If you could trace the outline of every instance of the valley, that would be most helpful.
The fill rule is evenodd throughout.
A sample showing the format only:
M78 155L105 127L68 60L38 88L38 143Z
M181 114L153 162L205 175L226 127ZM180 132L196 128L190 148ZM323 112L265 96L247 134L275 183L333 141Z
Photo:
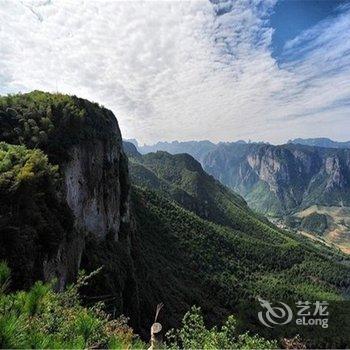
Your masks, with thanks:
M3 271L12 270L9 292L16 294L2 294L3 302L10 298L19 298L20 290L29 290L28 299L38 295L37 301L64 302L44 297L49 290L39 284L54 281L53 289L61 293L78 280L80 269L93 276L93 283L80 286L81 300L87 308L93 300L103 302L103 312L109 315L126 315L133 330L147 340L150 321L157 305L162 301L165 306L160 320L166 330L181 327L183 318L188 312L201 313L209 326L220 325L228 318L235 318L234 334L247 334L241 348L255 339L261 347L282 345L283 337L292 338L297 334L293 327L272 333L257 320L258 299L277 300L325 300L337 304L348 294L350 286L349 258L340 251L279 228L251 208L242 196L223 184L204 169L218 170L222 163L207 154L204 158L210 160L205 168L189 154L172 154L162 151L142 155L133 144L122 141L117 119L111 111L94 103L72 96L34 91L27 94L12 95L0 98L0 260L7 264ZM58 334L45 333L40 327L31 329L39 338L66 343L65 321L61 321ZM310 346L322 346L327 343L327 333L320 334L317 340L305 332L302 340ZM52 306L42 309L32 311L51 326ZM273 168L279 173L287 166L267 161L266 175L274 176ZM7 310L11 317L30 317L25 308ZM33 337L23 328L23 343L35 347ZM340 346L347 342L345 334L338 334L331 342ZM257 177L247 168L244 178L255 188L251 180ZM106 322L101 314L90 315L97 325ZM324 176L324 182L343 185L337 178ZM89 310L76 305L79 320ZM93 338L85 334L81 341L93 345ZM69 324L80 334L74 319ZM345 152L338 161L348 161ZM70 312L63 303L62 313ZM276 157L290 150L277 151ZM236 335L229 342L238 342ZM273 208L279 203L275 196ZM330 151L329 157L339 157ZM245 164L242 159L241 176ZM197 330L192 337L200 336ZM256 145L250 145L256 153Z
M267 216L281 219L287 228L294 229L314 235L320 234L309 225L306 230L299 226L304 217L313 213L327 216L327 227L321 232L325 241L338 247L348 254L349 231L347 221L347 217L350 195L350 150L347 143L336 143L327 139L315 139L302 141L298 139L283 145L277 146L261 143L247 143L243 141L213 144L206 141L197 142L193 141L187 142L158 143L152 146L138 147L142 153L151 150L166 150L173 154L186 152L194 156L202 165L205 170L221 182L243 196L251 208ZM318 216L318 220L326 220L322 216Z
M261 350L350 349L350 0L216 0L118 1L0 0L0 349L149 350Z
M314 213L322 214L326 216L327 223L327 227L320 233L318 237L329 243L333 244L340 249L345 253L350 254L350 207L331 207L319 206L315 205L295 214L293 216L302 220L302 219ZM311 228L309 233L314 233L314 230Z

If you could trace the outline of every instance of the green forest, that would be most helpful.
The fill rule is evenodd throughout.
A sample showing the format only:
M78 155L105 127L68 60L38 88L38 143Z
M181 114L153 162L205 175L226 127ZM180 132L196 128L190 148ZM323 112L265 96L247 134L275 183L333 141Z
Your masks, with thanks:
M335 334L314 338L307 332L297 337L299 329L289 328L282 334L265 328L255 319L259 298L274 301L322 300L339 303L349 298L350 280L350 258L339 251L276 227L261 215L251 210L243 198L207 174L196 160L187 154L171 155L165 152L142 155L124 142L124 150L117 120L111 111L94 103L72 96L35 91L27 94L11 95L0 98L0 262L0 348L109 348L114 349L147 348L156 305L161 302L165 304L159 321L164 327L164 339L161 346L168 349L197 348L210 349L225 348L258 349L288 347L288 339L309 347L346 346L349 342L348 335ZM81 230L66 198L66 164L75 161L70 151L74 145L94 148L95 142L101 142L106 151L112 144L119 153L112 159L106 158L102 169L112 169L117 177L122 208L131 218L121 217L118 235L100 238ZM69 265L69 259L77 244L82 252L78 267ZM99 185L88 179L90 202L99 194ZM88 175L94 173L93 158L85 170ZM128 157L128 167L124 166L125 152Z

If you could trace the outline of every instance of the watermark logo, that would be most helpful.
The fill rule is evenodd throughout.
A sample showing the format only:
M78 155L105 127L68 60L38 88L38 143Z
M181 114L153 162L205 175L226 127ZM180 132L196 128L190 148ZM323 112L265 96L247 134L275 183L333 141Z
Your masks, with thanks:
M280 326L288 324L293 321L297 326L319 326L323 328L328 328L328 319L329 313L327 310L329 304L325 301L317 301L313 303L306 301L299 301L295 303L295 310L294 315L291 307L285 303L279 301L276 305L272 305L269 301L259 298L260 305L264 310L258 312L259 321L265 326L271 328L275 326Z
M290 323L293 317L293 313L290 307L286 304L282 302L279 302L279 306L272 306L270 302L259 298L260 305L266 310L258 312L258 317L261 323L267 327L271 328L275 325L284 325Z

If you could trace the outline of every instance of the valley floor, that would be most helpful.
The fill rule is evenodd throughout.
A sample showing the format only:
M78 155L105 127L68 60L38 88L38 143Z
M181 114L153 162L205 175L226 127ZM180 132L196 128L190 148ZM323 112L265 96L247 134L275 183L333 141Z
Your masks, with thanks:
M300 228L295 229L291 229L287 223L282 218L269 217L269 220L274 224L280 228L290 230L309 238L314 241L317 241L326 245L340 250L346 254L350 254L350 207L324 206L313 205L305 209L294 214L293 217L301 220L315 213L325 215L327 218L327 227L323 234L320 234Z
M302 230L299 232L308 236L313 236L314 239L320 240L326 243L334 246L338 248L347 254L350 254L350 207L320 206L314 205L296 214L297 217L302 218L307 216L313 213L323 214L327 216L328 223L328 227L324 233L324 234L320 236L311 234Z

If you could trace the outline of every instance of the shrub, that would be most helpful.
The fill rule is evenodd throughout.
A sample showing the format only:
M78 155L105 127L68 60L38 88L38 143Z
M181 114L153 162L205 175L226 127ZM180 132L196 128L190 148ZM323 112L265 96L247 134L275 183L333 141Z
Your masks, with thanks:
M80 284L70 285L63 293L55 293L52 288L52 284L45 284L38 282L27 291L21 291L9 294L1 293L0 298L0 348L21 348L64 349L104 348L108 347L115 348L146 348L145 344L134 335L131 328L126 323L127 319L111 320L103 310L103 304L99 303L90 307L85 307L80 304L78 290ZM5 263L0 263L0 271L9 271ZM86 280L80 278L79 283Z
M172 349L257 349L277 349L277 342L267 340L256 335L252 335L248 333L241 334L237 334L236 329L236 319L231 315L220 329L216 327L209 329L205 328L204 320L200 308L193 306L190 311L186 313L182 321L182 326L177 330L171 330L166 334L167 342L167 346Z
M35 149L28 149L24 146L19 146L7 144L3 142L0 142L0 192L7 193L12 192L23 187L32 188L38 185L47 185L54 182L54 180L57 175L58 167L49 164L47 156L42 151Z

